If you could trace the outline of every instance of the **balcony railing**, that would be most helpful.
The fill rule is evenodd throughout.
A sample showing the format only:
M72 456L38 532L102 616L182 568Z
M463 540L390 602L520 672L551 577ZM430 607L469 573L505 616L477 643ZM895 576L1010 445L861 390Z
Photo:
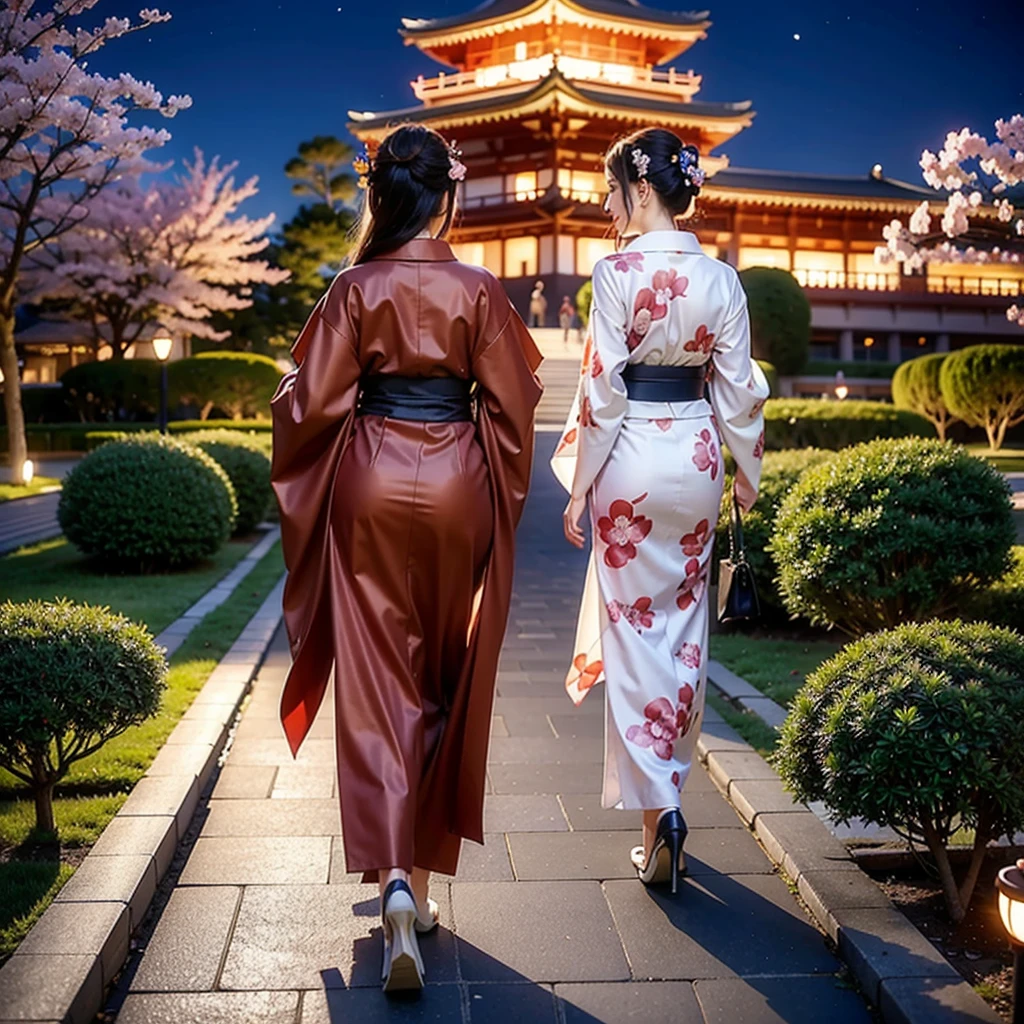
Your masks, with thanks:
M556 64L566 78L636 89L670 96L675 99L689 100L699 90L700 78L691 72L679 72L672 68L660 72L649 67L623 63L623 54L609 50L609 58L585 54L586 47L577 46L563 51L558 57L550 53L528 54L515 60L510 52L506 58L473 70L451 74L442 73L430 79L420 76L410 83L418 100L426 104L483 89L511 88L526 82L537 81L549 74ZM590 47L591 51L609 49L604 47Z
M1024 278L985 278L938 275L929 274L927 278L927 291L931 293L1016 297L1024 294Z
M894 291L900 289L900 275L895 273L871 272L825 271L798 269L791 272L797 281L805 288L821 288L878 291Z
M799 269L791 272L802 287L810 289L828 288L867 291L897 291L935 294L1016 297L1024 294L1024 278L981 278L958 275L929 275L925 277L908 277L897 273L865 272L822 271Z
M511 204L537 201L547 190L540 188L531 188L469 197L459 196L459 206L464 210L471 210L498 207ZM578 203L600 204L604 201L605 192L559 187L562 196Z

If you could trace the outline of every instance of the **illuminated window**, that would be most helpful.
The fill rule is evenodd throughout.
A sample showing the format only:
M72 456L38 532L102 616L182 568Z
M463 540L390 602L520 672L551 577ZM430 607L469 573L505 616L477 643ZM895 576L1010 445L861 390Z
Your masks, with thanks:
M797 251L794 255L793 272L800 284L809 287L841 287L843 282L844 258L843 253L818 251Z
M534 201L537 197L537 177L536 172L532 171L517 173L514 177L514 191L516 200L520 202L527 201Z
M585 202L600 203L603 198L605 183L603 176L590 172L572 170L571 175L571 183L570 198L578 202Z
M524 61L527 56L527 45L525 41L521 41L514 44L514 60L519 61Z
M536 237L526 237L512 238L504 240L504 275L509 278L516 277L532 276L537 274L538 252L538 243Z
M788 249L774 248L758 248L742 247L739 251L738 269L742 270L754 266L770 267L787 270L791 269L790 264L790 254Z
M587 238L581 237L576 240L576 273L583 276L590 276L593 272L593 268L597 261L615 251L614 240L602 238Z
M477 266L484 266L485 252L483 242L469 242L465 243L452 244L452 249L455 255L461 262Z
M701 242L700 245L703 252L710 257L717 259L720 253L720 247L715 244Z

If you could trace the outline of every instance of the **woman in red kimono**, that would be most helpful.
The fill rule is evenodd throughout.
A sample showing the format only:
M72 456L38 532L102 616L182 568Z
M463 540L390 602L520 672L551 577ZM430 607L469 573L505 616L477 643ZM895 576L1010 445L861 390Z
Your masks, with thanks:
M392 132L362 167L366 196L362 234L352 266L339 274L315 308L292 350L298 368L285 376L272 402L274 438L273 472L287 569L284 612L293 661L282 697L281 719L293 753L298 753L334 671L337 761L346 867L380 883L385 936L384 989L421 987L423 970L415 933L436 925L436 905L426 897L430 871L455 874L462 837L482 842L482 806L495 674L511 596L515 530L526 498L532 458L533 412L542 391L535 374L541 356L498 280L486 270L459 263L443 238L452 222L457 184L466 174L458 153L429 128L405 125Z

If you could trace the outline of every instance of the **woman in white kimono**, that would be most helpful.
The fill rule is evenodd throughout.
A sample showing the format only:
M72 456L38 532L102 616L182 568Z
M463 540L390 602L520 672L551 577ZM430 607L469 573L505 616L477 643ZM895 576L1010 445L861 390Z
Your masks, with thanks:
M707 584L724 477L721 443L728 445L737 465L735 491L742 508L750 509L756 497L764 443L762 406L769 393L765 376L751 357L746 297L734 268L704 254L693 233L676 230L675 219L690 213L704 177L696 150L665 129L645 129L615 143L604 158L609 193L604 206L619 238L633 238L625 248L595 264L593 298L577 397L551 465L571 496L564 515L565 537L579 548L585 543L579 524L589 498L593 545L566 690L577 705L596 682L607 680L603 807L644 810L643 844L631 853L640 878L647 883L670 881L675 893L686 829L678 798L690 770L704 705L708 627Z

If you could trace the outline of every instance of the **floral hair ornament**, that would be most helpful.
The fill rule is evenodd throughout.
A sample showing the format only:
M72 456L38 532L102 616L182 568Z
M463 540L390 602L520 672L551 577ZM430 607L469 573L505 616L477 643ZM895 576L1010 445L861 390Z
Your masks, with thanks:
M694 186L699 188L703 185L706 179L705 171L697 165L697 157L688 148L684 147L677 154L672 156L672 162L678 162L683 176Z
M457 148L454 140L447 144L448 153L450 162L449 174L449 178L456 181L464 181L467 171L466 165L461 161L462 151Z
M631 152L631 156L639 178L646 178L650 162L650 157L639 148L633 148Z
M359 188L365 190L368 186L368 174L371 168L371 164L368 152L365 148L353 162L353 168L359 176L357 184Z

